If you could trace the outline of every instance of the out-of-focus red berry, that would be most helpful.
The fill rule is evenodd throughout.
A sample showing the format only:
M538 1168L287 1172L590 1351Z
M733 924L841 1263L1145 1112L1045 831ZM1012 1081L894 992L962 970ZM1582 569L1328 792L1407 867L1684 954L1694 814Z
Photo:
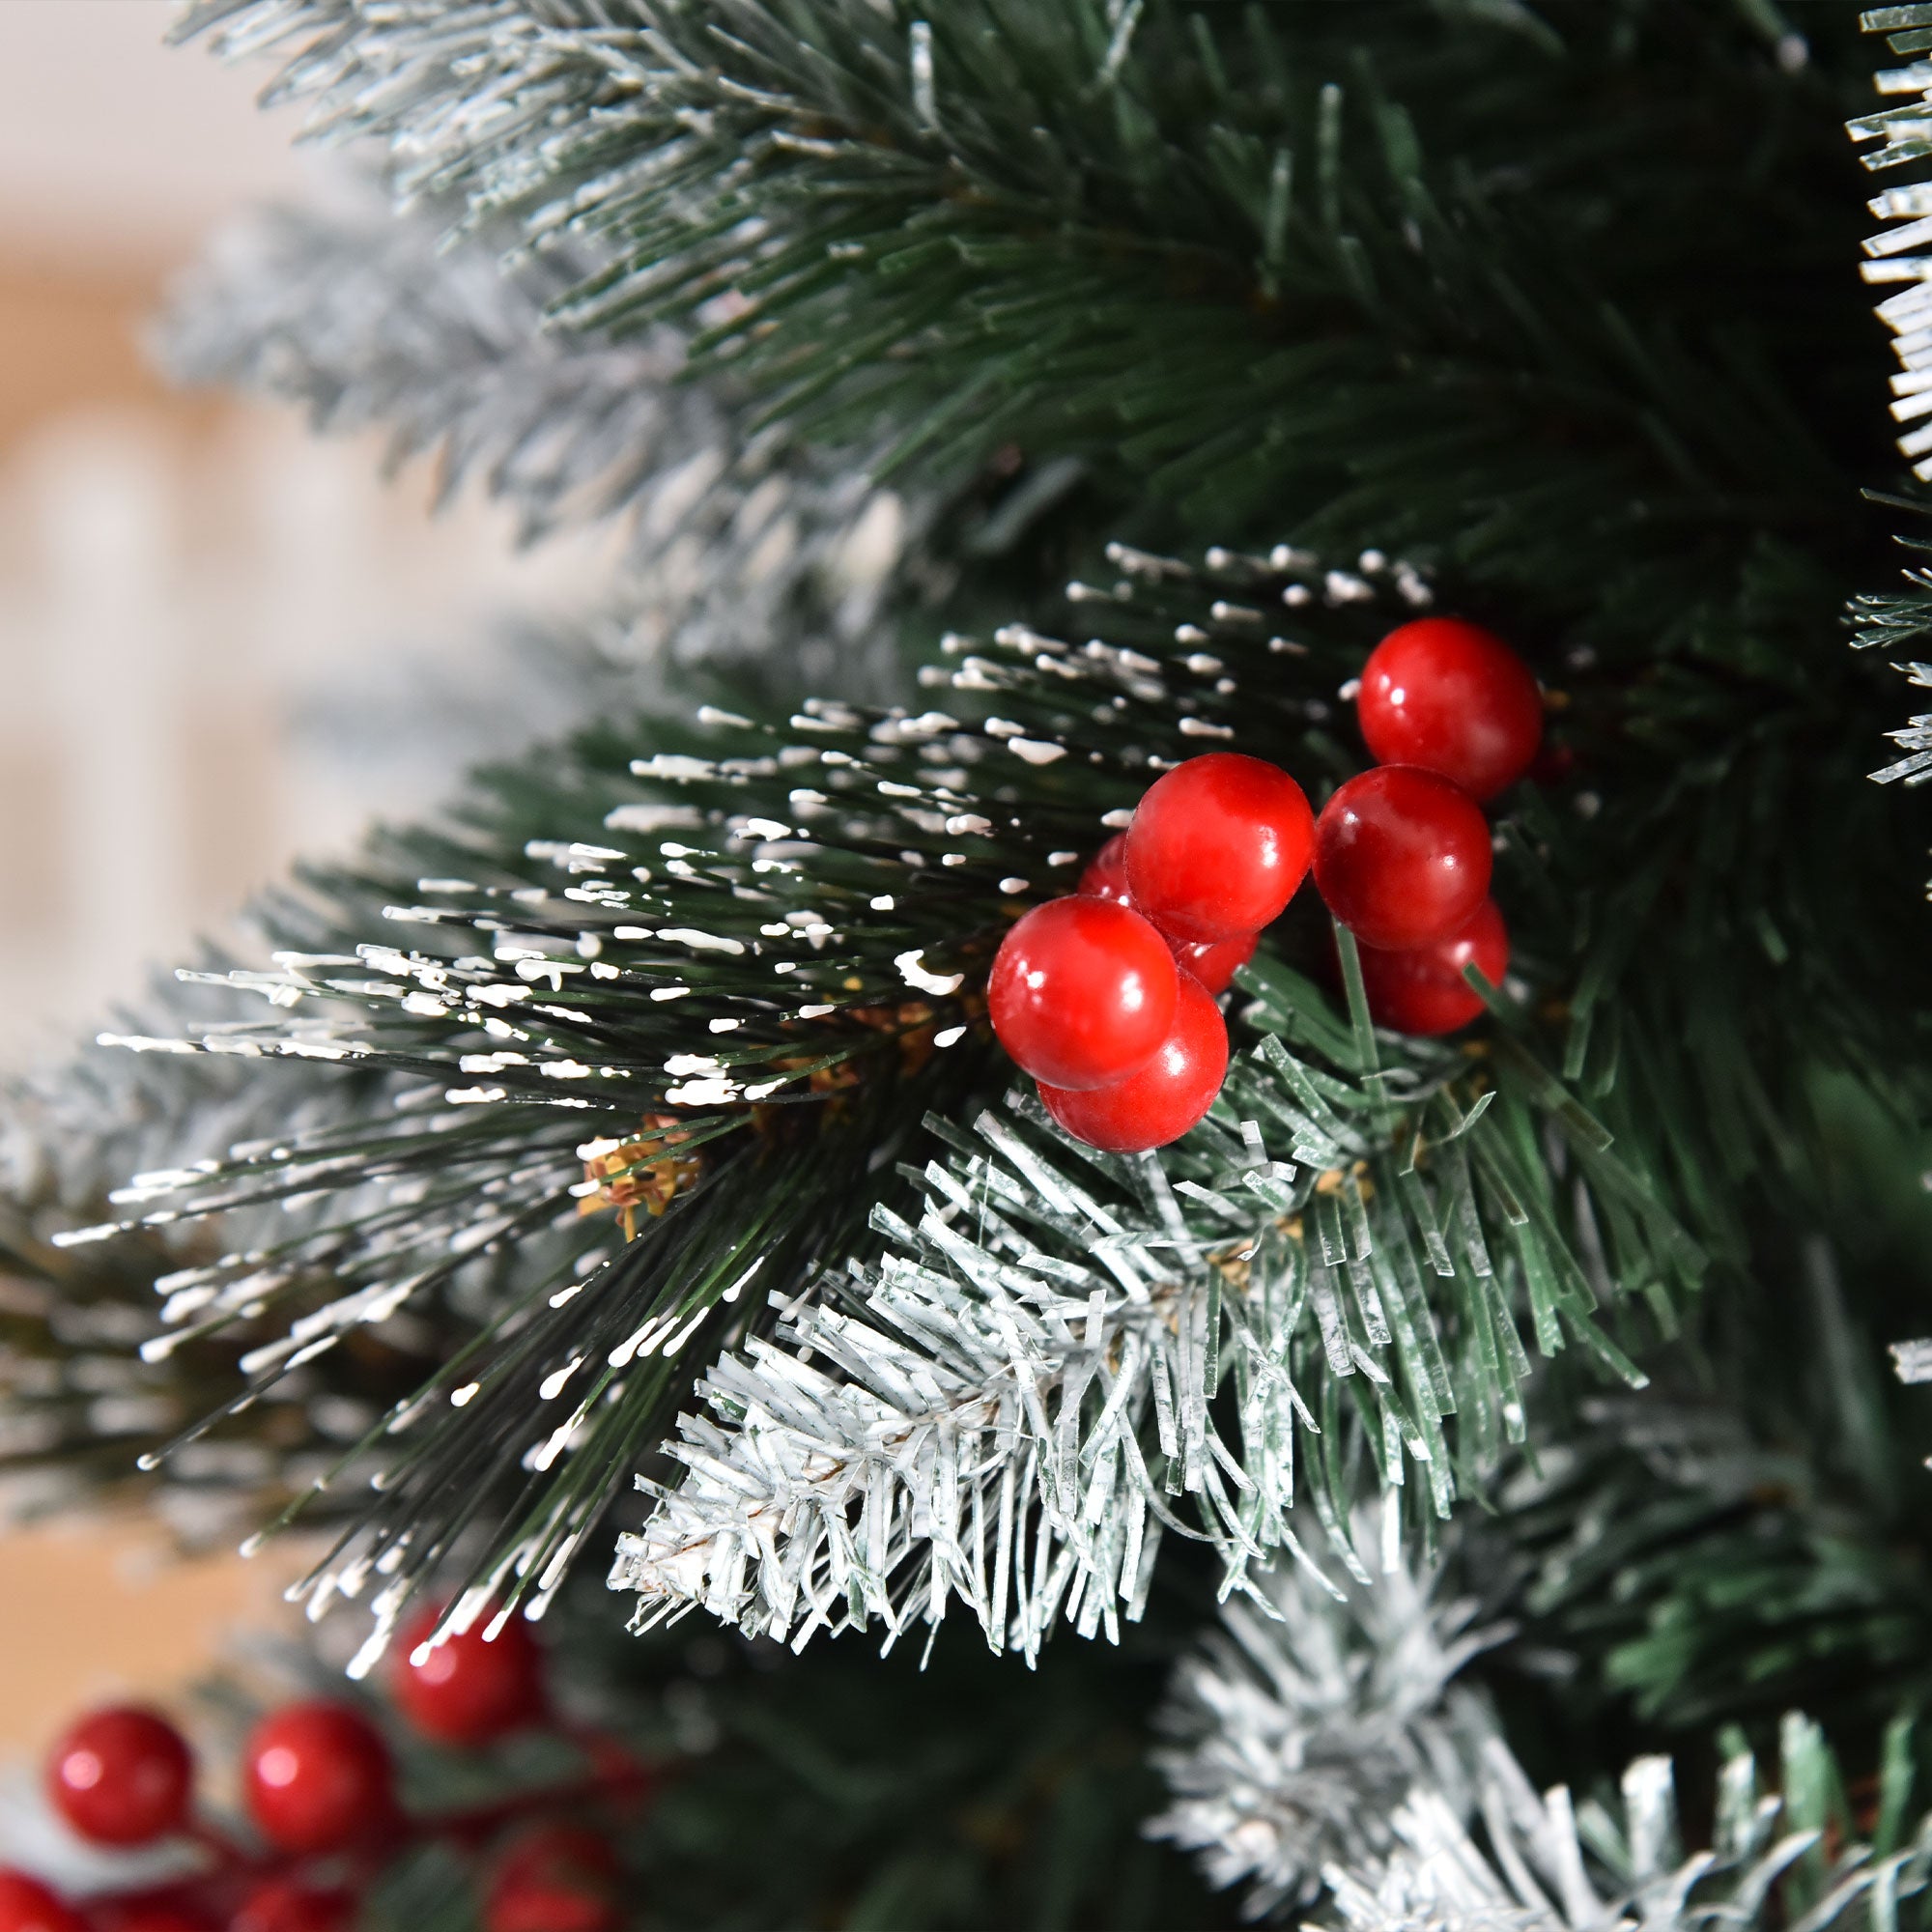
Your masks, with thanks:
M47 1761L46 1781L50 1801L77 1833L95 1843L121 1847L141 1846L181 1829L186 1818L194 1778L190 1749L175 1726L152 1710L114 1706L85 1715L57 1742Z
M444 1743L466 1746L485 1744L540 1716L544 1707L543 1656L525 1618L513 1616L493 1640L484 1638L490 1618L482 1617L467 1632L447 1638L417 1662L414 1655L435 1631L441 1612L432 1605L404 1627L397 1649L392 1690L399 1710L421 1734Z
M263 1718L246 1744L242 1763L244 1797L250 1816L265 1837L283 1851L304 1856L338 1851L382 1835L395 1817L394 1776L389 1753L383 1736L358 1709L340 1703L319 1700L289 1705Z

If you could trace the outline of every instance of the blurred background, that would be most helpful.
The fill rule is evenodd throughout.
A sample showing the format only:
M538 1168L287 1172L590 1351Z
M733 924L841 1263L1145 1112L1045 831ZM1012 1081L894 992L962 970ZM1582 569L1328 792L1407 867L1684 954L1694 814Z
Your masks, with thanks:
M339 850L374 816L421 810L485 742L452 701L491 618L569 608L593 578L579 539L518 554L507 518L475 500L428 516L429 476L379 477L381 449L366 440L317 440L286 411L170 391L145 359L141 336L168 286L211 233L255 201L330 192L323 162L291 147L298 124L255 108L262 74L221 67L199 48L164 48L173 0L5 0L0 6L0 1070L62 1056L139 986L148 964L179 959L298 851ZM0 1762L37 1751L75 1707L106 1691L161 1691L204 1666L237 1623L271 1618L290 1561L178 1563L135 1521L0 1534Z

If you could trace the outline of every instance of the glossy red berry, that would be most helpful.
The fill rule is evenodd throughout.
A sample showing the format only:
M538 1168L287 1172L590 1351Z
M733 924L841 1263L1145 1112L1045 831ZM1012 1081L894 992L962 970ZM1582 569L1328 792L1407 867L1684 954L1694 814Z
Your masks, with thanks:
M321 1700L289 1705L264 1718L246 1742L242 1765L244 1799L251 1818L266 1838L281 1850L301 1856L334 1852L380 1835L395 1816L393 1771L386 1744L370 1720L352 1706Z
M228 1932L352 1932L355 1915L355 1896L345 1890L317 1889L287 1879L270 1879L248 1892L229 1925Z
M1209 942L1171 942L1177 961L1183 973L1191 976L1210 994L1219 995L1231 984L1236 971L1252 957L1257 946L1258 934L1248 933L1228 939Z
M1463 968L1472 963L1492 985L1499 985L1508 967L1510 952L1506 927L1493 899L1486 899L1466 927L1450 938L1417 950L1392 952L1364 947L1358 951L1370 1013L1378 1025L1413 1035L1441 1035L1469 1023L1485 1010L1485 1004L1463 977Z
M994 959L987 992L993 1028L1005 1048L1027 1072L1060 1087L1084 1090L1118 1078L1147 1062L1165 1037L1174 1018L1179 978L1166 943L1151 923L1125 906L1098 898L1068 896L1036 908L1012 925Z
M393 1696L401 1712L421 1734L441 1742L465 1746L483 1744L537 1718L544 1708L543 1659L526 1620L513 1615L494 1639L485 1640L491 1616L480 1617L468 1632L449 1637L417 1662L415 1654L435 1631L441 1611L430 1606L403 1628L393 1678Z
M615 1896L616 1859L609 1844L586 1828L555 1824L535 1827L514 1842L500 1861L491 1882L484 1911L484 1932L614 1932L621 1921Z
M1216 752L1187 761L1158 779L1145 793L1126 835L1126 868L1134 905L1164 931L1185 941L1211 941L1258 931L1282 913L1308 869L1314 819L1300 784L1280 768L1255 757Z
M1082 872L1076 889L1079 895L1103 898L1126 905L1132 904L1127 881L1125 857L1126 836L1123 832L1109 838Z
M1460 931L1473 917L1488 892L1492 867L1491 834L1481 810L1463 789L1438 775L1411 766L1383 766L1345 782L1328 801L1317 825L1314 866L1318 887L1331 913L1365 945L1399 951L1430 946Z
M15 1869L0 1866L0 1932L88 1932L83 1918L38 1878Z
M192 1757L180 1732L162 1717L146 1709L119 1707L100 1710L82 1718L55 1746L46 1765L46 1786L53 1804L76 1833L99 1845L141 1846L181 1829L186 1819L193 1778Z
M1434 616L1404 625L1384 639L1365 664L1357 700L1358 720L1368 747L1379 763L1416 765L1451 779L1479 800L1491 798L1522 777L1535 756L1542 733L1543 707L1536 680L1523 661L1491 633L1460 619Z
M1090 1146L1116 1152L1139 1152L1162 1146L1179 1137L1202 1119L1220 1091L1228 1061L1228 1038L1224 1021L1211 996L1192 977L1182 974L1176 1020L1166 1040L1147 1065L1108 1087L1073 1092L1039 1083L1039 1096L1054 1120Z
M1198 980L1213 995L1226 990L1238 967L1246 963L1255 951L1258 934L1249 932L1219 941L1191 941L1165 934L1179 967ZM1126 836L1119 833L1103 845L1082 873L1078 887L1079 895L1109 899L1131 907L1133 903L1126 877L1125 859Z

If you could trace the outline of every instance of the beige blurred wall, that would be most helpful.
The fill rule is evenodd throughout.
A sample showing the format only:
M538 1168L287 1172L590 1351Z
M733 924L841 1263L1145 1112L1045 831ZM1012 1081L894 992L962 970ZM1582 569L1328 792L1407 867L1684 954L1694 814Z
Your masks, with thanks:
M36 1756L78 1710L101 1701L168 1695L211 1667L237 1630L276 1628L291 1615L280 1596L303 1566L294 1545L247 1563L229 1557L184 1561L136 1521L62 1524L14 1531L0 1542L0 1759Z
M166 0L0 0L0 1069L59 1049L137 982L146 961L170 959L300 849L340 846L374 810L408 808L399 777L329 762L292 731L298 705L331 690L351 701L410 652L459 654L487 610L546 604L585 574L568 552L512 556L504 519L474 503L430 523L422 478L381 486L369 445L315 444L284 412L168 393L143 361L136 336L167 279L210 227L263 194L300 190L305 170L289 153L290 125L256 113L253 77L223 69L200 50L163 51ZM0 1535L0 1755L40 1748L60 1718L102 1692L163 1692L215 1657L235 1622L274 1618L288 1561L173 1563L147 1524L126 1520Z
M148 368L135 339L174 254L191 245L193 225L226 212L218 156L225 152L243 175L288 164L231 76L203 62L179 114L156 112L154 45L166 12L142 0L9 0L0 7L0 609L18 600L37 573L37 535L23 469L71 424L119 415L185 450L219 433L217 407L169 397ZM232 1561L170 1564L144 1525L89 1523L0 1536L0 1753L36 1750L74 1705L99 1696L158 1690L204 1667L223 1629L240 1616L269 1616L274 1579ZM63 798L64 762L42 735L33 645L21 627L8 636L0 669L0 980L12 1006L37 978L22 954L60 938L64 887L58 843L46 836ZM165 168L110 165L108 154L139 147L142 128L159 149L197 156L195 194L184 197ZM14 1006L15 1037L39 1035L49 1015L38 998L30 1014Z

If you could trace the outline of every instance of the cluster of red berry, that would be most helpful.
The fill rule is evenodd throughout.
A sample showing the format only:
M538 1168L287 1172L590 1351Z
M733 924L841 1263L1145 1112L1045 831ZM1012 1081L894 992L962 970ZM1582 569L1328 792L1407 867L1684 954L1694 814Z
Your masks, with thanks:
M1316 819L1299 783L1278 767L1242 753L1210 753L1168 771L1143 795L1126 831L1108 841L1083 874L1076 894L1030 910L1009 932L994 961L987 992L991 1021L1008 1053L1037 1081L1043 1105L1074 1136L1107 1151L1140 1152L1178 1138L1207 1114L1226 1074L1228 1037L1215 998L1253 952L1259 932L1283 912L1310 867L1328 909L1357 938L1370 1009L1380 1024L1420 1035L1449 1032L1478 1015L1483 1004L1463 975L1470 962L1493 984L1508 967L1508 936L1490 894L1491 835L1480 806L1524 774L1540 743L1543 701L1523 662L1490 634L1461 620L1434 618L1404 625L1381 641L1365 666L1356 703L1363 735L1379 766L1341 785Z
M1177 1138L1201 1120L1219 1091L1228 1061L1228 1033L1214 998L1253 951L1256 933L1283 911L1307 869L1314 822L1305 795L1293 779L1265 761L1234 753L1211 753L1178 766L1149 787L1125 835L1110 841L1088 869L1076 895L1037 907L1017 921L996 954L987 991L994 1031L1015 1061L1037 1080L1043 1104L1069 1133L1113 1152L1142 1151Z
M1344 783L1328 801L1318 825L1314 868L1317 885L1333 915L1356 936L1370 1010L1380 1025L1423 1036L1449 1032L1479 1016L1484 1005L1463 974L1473 963L1490 984L1499 984L1510 961L1507 930L1489 891L1492 837L1480 808L1527 773L1542 742L1543 701L1535 678L1520 658L1491 633L1456 618L1429 618L1404 625L1381 641L1364 667L1356 700L1360 729L1379 767Z
M0 1932L348 1932L356 1918L358 1891L384 1863L412 1843L436 1837L488 1852L484 1932L614 1932L616 1861L608 1840L582 1826L542 1817L599 1798L636 1801L649 1789L646 1768L606 1738L582 1736L593 1775L565 1791L543 1790L502 1804L436 1817L412 1816L399 1803L392 1756L383 1733L362 1709L333 1700L303 1700L268 1713L247 1736L240 1765L242 1803L263 1849L247 1850L193 1812L193 1755L178 1728L155 1711L127 1707L99 1710L83 1718L54 1746L45 1780L53 1806L79 1836L99 1846L131 1850L174 1839L199 1843L206 1855L192 1875L71 1903L28 1873L0 1867ZM481 1625L426 1649L439 1616L432 1609L406 1629L390 1688L398 1710L417 1734L446 1746L476 1747L551 1718L541 1653L521 1619L487 1641Z

